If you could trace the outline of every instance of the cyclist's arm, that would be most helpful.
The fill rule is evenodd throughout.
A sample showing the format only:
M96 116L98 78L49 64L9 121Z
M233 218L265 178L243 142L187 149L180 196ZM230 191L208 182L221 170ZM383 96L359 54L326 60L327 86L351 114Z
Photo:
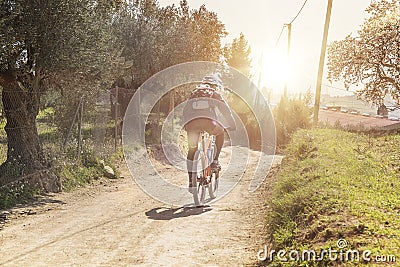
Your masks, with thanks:
M236 124L233 116L231 110L228 105L220 94L217 94L215 98L219 101L217 101L217 106L226 120L228 124L228 127L226 127L227 129L234 130L236 129Z

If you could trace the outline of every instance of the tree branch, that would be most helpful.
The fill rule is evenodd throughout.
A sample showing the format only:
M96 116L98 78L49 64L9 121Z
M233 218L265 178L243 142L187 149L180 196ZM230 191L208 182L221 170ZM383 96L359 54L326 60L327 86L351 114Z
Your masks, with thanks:
M388 82L395 87L398 92L400 89L400 85L395 81L396 80L392 78L387 76L385 72L382 68L377 68L378 72L378 75L381 80Z

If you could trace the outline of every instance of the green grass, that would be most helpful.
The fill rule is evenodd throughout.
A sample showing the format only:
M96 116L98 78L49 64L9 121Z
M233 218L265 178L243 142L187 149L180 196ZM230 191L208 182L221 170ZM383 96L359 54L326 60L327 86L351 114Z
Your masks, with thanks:
M63 167L59 173L56 174L61 177L62 181L63 191L70 191L77 187L83 186L90 183L94 180L99 178L103 176L103 169L99 166L94 166L88 167L81 164L78 162L74 164L69 164Z
M54 119L55 111L53 107L47 107L47 108L40 110L36 118L38 122L50 122Z
M20 204L27 203L30 201L34 200L36 195L40 192L39 191L26 184L22 183L18 183L20 184L0 188L0 210L9 208L15 206L16 204Z
M267 222L272 244L278 249L295 250L310 249L337 248L336 243L338 239L343 238L348 242L348 249L357 249L361 251L370 250L373 255L397 255L397 261L400 261L399 249L400 245L400 145L400 136L396 135L375 137L331 129L318 129L314 130L300 130L294 136L286 151L287 156L283 162L281 170L274 188L273 197L269 202L270 210ZM276 261L275 266L330 266L331 262L289 262L284 264ZM361 265L361 262L345 262L346 266Z
M80 159L77 159L77 148L76 141L72 136L70 142L67 146L65 152L62 151L61 146L63 140L62 135L54 123L54 108L47 108L40 111L37 117L37 127L40 141L42 145L44 153L51 162L57 176L61 178L63 190L70 191L77 187L84 186L103 176L104 170L100 162L100 157L104 159L105 164L113 168L116 177L120 177L115 164L123 159L122 148L112 154L113 148L113 144L107 140L100 144L95 142L93 135L93 131L96 125L88 123L84 123L82 131L84 140L82 143L83 147ZM26 203L33 199L39 192L24 184L0 188L0 209L12 207L19 203ZM0 119L0 164L5 162L7 154L7 140L4 128L6 123L5 119ZM18 170L15 165L11 164L4 169L10 174L14 172L17 177L19 175ZM93 151L96 146L101 146L101 156Z
M62 164L58 164L61 166L56 174L60 177L62 182L63 190L69 191L77 187L83 186L90 183L94 180L101 178L104 174L104 170L99 158L93 150L84 147L82 151L80 159L76 159L76 151L73 147L69 147L66 152L64 157L62 159ZM105 160L105 164L111 167L114 171L116 177L119 177L119 174L114 164L118 161L120 152L117 152Z

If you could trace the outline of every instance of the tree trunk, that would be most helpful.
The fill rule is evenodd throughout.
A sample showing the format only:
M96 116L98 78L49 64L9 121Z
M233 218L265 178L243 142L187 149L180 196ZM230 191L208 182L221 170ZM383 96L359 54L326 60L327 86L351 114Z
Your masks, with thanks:
M0 84L3 88L2 97L2 101L5 115L7 122L5 128L7 136L7 143L8 147L7 154L7 160L0 167L0 184L5 184L16 180L23 176L40 171L39 178L41 180L43 175L42 172L48 167L44 158L39 139L36 123L36 118L39 108L39 96L37 90L28 90L24 88L22 84L18 82L16 76L10 71L4 73L0 73ZM47 188L43 188L49 191L58 191L57 189ZM45 184L49 182L38 181L34 183ZM53 179L58 180L53 175L48 174ZM35 87L36 83L31 86Z

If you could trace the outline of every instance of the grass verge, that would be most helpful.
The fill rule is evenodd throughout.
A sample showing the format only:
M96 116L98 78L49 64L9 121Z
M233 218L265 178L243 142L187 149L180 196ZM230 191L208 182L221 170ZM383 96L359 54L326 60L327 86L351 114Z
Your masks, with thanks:
M269 266L330 266L334 265L357 266L367 263L371 266L380 265L376 261L386 256L393 266L400 263L400 199L399 195L400 189L400 135L392 135L377 137L329 129L317 129L313 130L301 130L296 133L286 150L286 156L275 185L272 198L269 202L270 210L267 220L270 238L275 250L296 251L300 252L300 258L295 252L286 262L276 258ZM338 259L332 260L327 255L322 259L302 257L303 250L316 250L319 257L322 249L329 250L337 250ZM362 252L371 251L370 262L366 262L362 257ZM347 252L357 250L361 257L348 257ZM338 239L347 241L347 246L342 248L338 247ZM340 253L344 255L341 260Z
M0 188L0 210L5 209L7 209L16 205L17 204L22 204L27 203L33 200L35 200L35 196L39 193L39 191L24 183L18 183L20 184Z
M45 154L55 173L62 180L62 187L64 191L70 191L77 187L83 186L90 183L106 175L104 165L110 166L113 170L115 179L120 176L116 164L119 164L123 158L122 148L118 148L118 151L112 153L105 143L96 143L91 135L91 131L93 131L93 124L84 125L83 134L83 146L80 157L77 159L77 154L76 143L66 147L66 151L61 151L62 136L54 124L54 108L47 108L39 112L37 119L37 125L39 137ZM0 187L0 210L10 208L18 204L24 204L29 203L36 198L40 191L34 188L27 183L16 183ZM6 122L5 118L0 118L0 164L6 160L7 154L7 137L4 129ZM15 164L11 164L2 170L10 178L19 175L20 171ZM102 153L93 151L96 146L100 146ZM100 159L103 158L103 164Z

